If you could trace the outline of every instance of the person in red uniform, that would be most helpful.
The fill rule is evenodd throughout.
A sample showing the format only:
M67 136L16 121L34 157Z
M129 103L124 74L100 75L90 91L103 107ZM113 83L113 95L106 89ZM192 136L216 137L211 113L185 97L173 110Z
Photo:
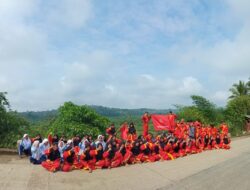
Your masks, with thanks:
M96 159L94 157L96 153L95 150L91 150L90 148L90 144L86 144L85 146L85 150L84 151L80 156L80 161L79 161L85 170L89 170L89 173L93 173L91 172L95 169L95 165Z
M147 112L145 112L141 119L142 119L143 127L143 135L145 138L148 134L149 126L149 122L151 119L151 115Z
M215 139L217 135L218 131L218 130L214 125L213 123L211 126L210 132L210 136L211 136Z
M116 146L113 145L113 142L109 142L106 147L106 151L104 152L103 156L105 160L105 166L109 168L110 169L111 169L111 165L116 153Z
M116 132L115 125L113 124L111 124L109 128L106 129L106 132L108 136L107 141L108 143L110 141L113 136L115 136Z
M45 153L47 157L47 160L43 162L42 163L41 165L46 169L49 171L54 172L58 171L59 169L60 171L60 163L61 159L60 154L58 147L58 144L57 143L53 143L53 146L46 151Z
M222 142L220 134L217 134L215 140L215 146L214 144L215 149L218 149L222 148Z
M140 142L141 141L137 140L135 141L134 141L131 149L132 155L130 158L130 160L129 160L131 164L140 163L141 163L140 159L139 158L140 152L141 154L140 146Z
M120 133L122 141L123 140L127 140L128 136L128 125L126 121L125 123L123 123L120 129Z
M222 123L220 126L222 136L224 137L224 135L228 135L228 127L226 123Z
M140 141L140 148L141 152L138 156L138 158L139 158L141 162L154 162L153 156L152 158L151 156L152 144L147 142L148 141Z
M77 156L75 152L75 150L73 146L73 142L72 140L68 140L67 145L65 146L67 146L63 153L63 158L64 160L62 168L62 171L67 172L68 172L74 169L80 169L84 166L79 162L78 161Z
M176 125L176 122L175 121L177 117L177 115L172 113L172 111L170 111L168 115L167 113L167 115L170 125L171 129L170 127L171 132L172 130L173 132Z
M222 141L222 148L224 149L228 149L226 150L230 149L230 142L231 142L230 138L226 135L224 135L224 137Z
M95 157L96 161L95 164L95 168L99 168L101 169L105 167L105 161L103 155L104 151L102 143L98 143L97 146L96 150L94 150L95 152Z
M126 139L132 142L136 140L137 138L136 130L133 122L132 121L129 125L128 132L128 139Z

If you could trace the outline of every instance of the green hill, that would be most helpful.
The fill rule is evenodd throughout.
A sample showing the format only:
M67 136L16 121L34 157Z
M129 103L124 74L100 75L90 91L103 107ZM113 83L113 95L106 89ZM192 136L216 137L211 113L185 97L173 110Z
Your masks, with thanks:
M115 119L115 120L119 118L122 120L122 117L125 121L128 118L132 118L128 120L130 120L133 118L137 118L143 115L144 112L155 113L167 113L171 110L169 109L150 109L146 108L132 109L128 109L112 108L101 106L91 105L88 107L90 107L96 111L99 114L103 116L107 117L111 119L111 121ZM47 111L34 111L20 112L19 114L25 118L32 123L35 123L39 122L53 118L58 115L58 110L49 110ZM173 110L174 112L177 110Z

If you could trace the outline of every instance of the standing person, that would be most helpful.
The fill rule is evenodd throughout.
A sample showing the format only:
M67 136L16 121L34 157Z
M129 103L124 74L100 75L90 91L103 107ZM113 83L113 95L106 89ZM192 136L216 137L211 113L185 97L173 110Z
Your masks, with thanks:
M108 136L107 142L111 141L110 140L116 133L115 125L113 123L110 125L111 126L107 128L106 131L106 132Z
M171 129L170 130L174 131L175 126L176 124L175 120L177 119L177 115L175 114L174 114L171 110L167 116L170 124Z
M196 135L196 130L194 125L192 121L189 125L189 138L191 139L195 139Z
M23 153L28 156L32 155L31 154L31 144L32 144L30 139L28 135L29 134L24 134L24 135L19 146L19 151L18 149L19 153L20 158L21 157Z
M151 121L151 115L147 112L145 112L141 119L142 119L143 127L143 135L145 138L148 134L148 132L149 124L148 126L150 119Z
M122 141L123 140L127 140L128 136L128 125L126 121L125 123L123 123L120 129L120 133Z
M128 139L126 139L132 142L136 140L137 138L136 130L133 122L132 121L129 125L128 132Z
M228 130L229 132L228 127L226 123L222 123L219 128L221 129L222 138L223 137L226 135L228 135Z

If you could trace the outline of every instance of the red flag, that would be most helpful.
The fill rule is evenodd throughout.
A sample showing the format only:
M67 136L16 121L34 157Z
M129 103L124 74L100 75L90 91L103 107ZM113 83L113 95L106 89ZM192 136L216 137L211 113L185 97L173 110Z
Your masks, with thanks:
M152 120L154 127L156 131L161 130L170 130L171 128L171 123L170 123L168 115L164 115L154 114L155 115L151 115Z

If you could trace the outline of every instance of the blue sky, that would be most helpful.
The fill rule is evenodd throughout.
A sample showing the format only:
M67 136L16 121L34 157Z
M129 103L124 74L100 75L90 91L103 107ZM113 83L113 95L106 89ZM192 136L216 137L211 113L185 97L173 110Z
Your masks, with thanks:
M248 80L250 71L250 11L250 1L244 0L213 0L209 1L201 0L156 0L152 1L142 0L104 0L60 0L22 0L1 0L0 5L0 91L8 91L8 96L13 108L19 111L34 110L44 110L56 108L66 101L72 101L79 104L90 104L124 108L138 108L142 107L155 108L168 108L175 104L190 105L190 95L195 94L204 96L219 106L225 106L229 94L228 89L239 80Z

